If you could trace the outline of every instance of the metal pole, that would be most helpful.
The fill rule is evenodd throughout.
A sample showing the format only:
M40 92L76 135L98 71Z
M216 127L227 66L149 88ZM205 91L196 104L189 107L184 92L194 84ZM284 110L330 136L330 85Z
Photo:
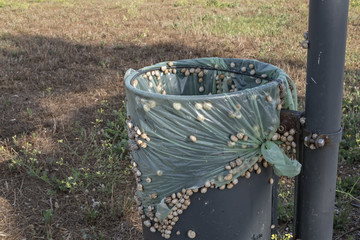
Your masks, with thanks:
M339 140L339 131L341 127L341 113L346 39L349 0L310 0L309 13L309 45L307 63L307 79L305 115L306 119L306 130L311 133L323 134L322 139L327 139L324 147L313 149L304 146L303 159L303 170L298 178L297 209L295 239L314 240L327 240L332 239L337 167ZM314 134L314 140L319 139Z

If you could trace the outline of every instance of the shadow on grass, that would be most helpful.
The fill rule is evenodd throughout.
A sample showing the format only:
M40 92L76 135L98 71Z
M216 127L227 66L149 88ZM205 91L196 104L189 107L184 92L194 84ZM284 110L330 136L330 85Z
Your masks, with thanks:
M96 130L93 123L99 116L99 109L104 108L103 120L116 121L116 115L112 112L120 108L125 97L123 75L128 68L136 69L159 62L168 60L204 57L202 49L190 49L178 44L135 45L131 44L108 46L79 44L62 39L28 35L1 35L0 40L0 93L0 142L5 148L2 153L4 157L0 162L0 196L3 202L0 207L11 206L5 215L7 220L0 224L0 232L8 239L20 239L24 237L28 239L51 237L57 239L141 239L141 222L136 215L132 198L134 181L125 178L124 182L112 187L111 193L107 192L93 182L79 190L70 192L59 190L59 186L52 181L48 182L40 178L45 170L49 178L54 176L61 180L76 176L72 170L83 167L94 168L100 158L92 156L96 149L88 149L92 142L91 138ZM33 157L39 162L40 176L30 176L27 168L10 169L11 160L17 158L28 163ZM41 150L41 154L30 155L32 150L27 152L22 148L28 142L32 144L31 149ZM62 158L69 168L61 167L54 169L54 162ZM68 146L58 144L61 138ZM124 167L127 159L120 159ZM16 135L17 141L11 138ZM123 216L128 213L132 216Z
M5 138L25 132L30 132L42 127L49 127L54 124L63 125L56 120L62 120L69 122L79 121L85 122L94 116L90 116L99 105L101 100L106 99L112 104L119 107L124 96L123 75L128 68L139 68L165 60L203 57L201 49L188 49L182 45L162 44L144 46L120 44L114 46L100 45L84 45L61 39L28 35L23 36L3 35L0 38L1 45L0 54L0 63L2 67L0 71L0 86L1 94L0 98L1 128L0 137Z
M2 46L8 45L1 48L1 103L0 107L1 117L1 140L7 147L11 147L23 158L30 162L30 157L20 148L29 142L43 152L35 156L44 169L51 167L49 162L59 160L62 156L65 162L74 169L82 167L85 159L89 165L95 165L98 159L94 157L86 158L88 148L86 144L91 144L89 137L94 131L93 123L98 116L97 110L104 106L103 100L107 100L108 110L105 115L112 120L116 117L111 111L120 108L124 99L123 75L128 68L138 68L168 59L193 57L193 50L188 50L168 44L141 47L133 45L103 46L82 45L60 39L37 36L9 36L1 36ZM24 237L31 239L50 236L55 239L130 239L141 239L140 227L134 225L124 213L131 213L132 201L127 199L132 183L131 181L116 186L115 191L128 192L122 196L118 193L105 194L94 182L91 186L90 192L85 195L84 191L65 192L37 177L30 177L26 169L9 170L10 160L2 160L0 164L0 189L2 201L7 201L12 207L5 216L8 220L1 227L0 232L4 232L6 239L18 239ZM59 139L66 139L73 152L64 153L65 149L57 144ZM59 176L72 176L70 169L58 169L64 173ZM15 135L24 143L17 144L9 138ZM111 198L118 195L114 202L106 201L107 197ZM82 143L76 143L81 134L84 134ZM19 230L15 232L13 226L17 226ZM53 169L48 169L50 177ZM116 206L106 207L111 204Z

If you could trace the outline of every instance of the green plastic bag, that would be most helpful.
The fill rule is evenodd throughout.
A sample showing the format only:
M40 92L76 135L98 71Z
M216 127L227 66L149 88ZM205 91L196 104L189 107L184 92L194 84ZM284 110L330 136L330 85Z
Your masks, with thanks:
M272 139L280 123L280 109L297 110L296 92L294 83L284 71L272 65L253 60L213 58L204 58L161 63L138 70L129 69L125 74L129 136L129 142L138 183L137 197L144 208L154 208L157 218L163 220L171 209L164 201L167 197L184 189L197 189L210 184L214 187L221 187L244 175L250 169L263 157L272 164L277 175L292 176L299 174L301 167L300 163L287 157Z

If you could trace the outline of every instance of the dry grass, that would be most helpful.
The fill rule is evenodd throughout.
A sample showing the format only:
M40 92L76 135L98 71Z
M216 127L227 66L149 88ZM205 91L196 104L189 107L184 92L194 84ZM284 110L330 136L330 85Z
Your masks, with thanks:
M307 1L244 1L240 3L219 1L191 0L164 1L68 0L0 0L0 141L2 148L0 155L0 239L35 239L39 238L66 239L111 239L141 239L141 229L131 201L132 181L125 173L120 183L105 187L105 191L96 180L85 182L82 188L71 191L54 190L54 185L27 174L24 169L10 170L8 165L15 156L25 157L21 147L31 142L30 151L41 151L41 154L35 154L43 169L48 170L49 174L63 180L72 174L71 169L63 167L54 170L55 162L63 159L66 166L75 168L96 166L98 159L89 153L96 153L101 137L96 134L105 123L93 124L99 117L99 109L105 109L101 119L116 120L112 110L120 108L124 97L123 75L128 68L139 68L161 61L212 56L240 58L253 58L274 64L285 70L295 80L300 97L305 94L306 52L300 45L307 26ZM360 13L359 2L353 0L349 17L348 46L346 69L350 73L356 73L360 67L360 44L359 39ZM126 171L127 162L124 158L121 166ZM94 201L102 202L99 208L94 207ZM50 217L45 214L47 210L53 211Z

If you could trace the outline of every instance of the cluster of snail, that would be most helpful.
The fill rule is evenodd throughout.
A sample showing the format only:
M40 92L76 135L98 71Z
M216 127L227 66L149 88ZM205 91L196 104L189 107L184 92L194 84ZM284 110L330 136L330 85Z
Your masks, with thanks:
M230 147L234 147L236 143L240 140L247 142L245 141L247 141L249 137L245 134L240 132L235 135L232 135L231 134L230 139L227 144Z
M159 231L165 239L169 239L172 232L173 228L178 221L181 214L188 208L191 203L190 197L194 193L199 191L199 188L193 189L186 189L182 188L181 192L174 193L166 198L165 197L165 202L171 209L168 215L164 219L160 221L159 216L155 211L155 208L151 205L146 208L145 209L141 202L135 194L134 198L138 208L138 212L141 217L144 221L143 222L144 226L149 228L151 232ZM188 235L190 238L194 238L196 236L195 231L189 230ZM138 170L134 170L135 175L138 180L139 177ZM177 231L176 234L180 236L180 231Z
M235 83L232 78L233 74L225 73L221 73L219 74L215 74L216 92L218 94L225 92L235 92L238 90ZM186 77L190 76L192 74L197 74L199 85L200 83L199 91L200 93L204 92L204 84L203 86L204 78L203 80L204 74L207 74L207 70L202 70L199 68L189 68L191 69L182 68L181 71L184 75ZM242 73L245 74L255 77L256 73L254 64L249 64L248 68L246 67L242 67L241 70ZM254 81L258 84L261 84L263 80L267 78L267 74L263 74ZM230 63L230 68L235 68L236 64L233 62ZM218 69L220 67L216 64L215 63L214 68L214 69ZM225 82L228 87L224 89L224 81L227 81ZM208 94L211 95L211 93Z
M127 117L126 122L128 129L128 135L130 150L137 150L140 148L138 147L145 148L147 147L147 143L145 143L150 141L150 139L147 134L143 132L136 126L131 122L130 118L128 118Z
M242 117L242 115L240 111L241 109L241 105L239 104L237 104L235 105L236 109L235 111L230 111L228 112L228 116L231 118L241 119Z
M161 94L166 95L166 92L164 88L163 90L163 85L161 77L163 75L171 74L175 74L177 73L177 69L176 68L172 68L173 66L173 62L168 62L168 67L164 65L165 66L161 66L159 70L155 70L149 71L143 74L142 76L144 79L148 79L148 87L151 88L155 87L156 91ZM136 88L138 84L138 80L136 79L134 79L132 83L132 85Z
M165 198L165 202L171 209L168 215L161 221L160 221L157 215L158 214L154 214L154 209L150 206L146 215L150 219L144 220L144 226L149 227L151 232L159 231L165 239L169 239L172 232L173 228L178 221L181 214L188 208L191 203L190 197L193 193L198 191L198 189L182 189L182 192L173 193L172 195Z
M296 130L294 129L293 128L288 131L284 131L282 126L280 126L277 131L272 138L273 141L281 141L281 142L280 146L285 154L290 158L295 159L296 155L296 146L297 148L296 139Z
M174 65L174 62L168 62L167 65L163 65L157 70L148 71L141 76L145 79L148 79L148 87L152 89L154 86L157 92L165 95L166 93L165 89L163 89L162 75L173 74L177 74L177 69ZM235 74L226 72L225 74L223 73L215 74L216 93L231 92L235 92L238 90L235 83L231 77ZM188 77L191 75L196 75L199 85L198 92L201 93L205 92L204 79L205 75L208 74L208 70L197 67L198 68L181 68L180 72L186 77ZM255 65L250 63L249 66L241 68L241 73L247 75L254 77L257 84L261 84L265 78L267 80L267 74L261 74L261 76L256 76ZM136 88L139 83L137 79L133 79L132 85ZM237 65L233 62L230 63L230 68L234 69ZM219 69L219 66L215 63L214 68L215 70ZM227 88L224 89L224 81L226 81ZM209 90L209 95L213 94Z
M245 74L246 73L247 73L251 76L255 76L256 75L255 66L254 64L249 64L248 69L246 67L242 67L241 70L241 72ZM261 76L256 78L255 82L258 84L261 84L264 78L265 80L268 77L267 74L263 73L265 74L261 74Z
M211 110L213 106L212 105L210 102L206 102L202 103L201 102L197 102L194 107L195 107L196 110L202 110L209 111ZM173 103L173 107L176 111L180 111L182 107L181 103L177 102L175 102ZM197 113L196 119L201 122L203 122L205 120L205 116L203 114L199 113Z
M232 79L231 75L226 74L222 73L219 75L215 75L216 86L217 92L218 94L224 92L226 92L226 89L223 89L224 83L225 80L226 82L226 84L231 87L229 91L229 92L233 92L237 91L236 85Z
M224 167L229 173L223 177L223 180L230 182L217 187L213 180L205 182L203 187L199 188L186 189L184 188L180 191L176 193L172 193L171 195L166 197L164 202L166 203L170 210L169 214L162 220L160 222L159 216L156 212L153 206L144 207L135 195L135 201L138 207L138 213L144 221L143 222L144 226L149 228L151 232L159 231L165 239L169 239L172 233L174 227L179 220L180 215L190 206L191 202L190 197L195 193L199 192L205 194L209 188L218 188L219 190L230 189L234 187L238 182L237 178L233 179L233 175L240 171L240 166L242 166L243 162L240 157L224 166ZM259 175L261 172L261 165L265 168L272 165L261 156L255 164L251 166L248 170L242 173L241 177L250 178L252 171ZM141 172L137 169L137 164L133 161L132 163L133 169L138 185L137 189L143 192L143 188L141 184ZM196 234L193 230L188 230L188 238L195 238ZM156 193L152 193L149 197L152 199L157 197ZM147 177L145 182L151 183L151 178ZM274 180L270 177L269 184L273 184ZM181 231L177 231L176 234L179 235ZM162 173L156 173L161 177Z
M186 68L182 68L181 71L184 75L186 77L190 76L192 74L196 74L198 78L198 82L200 86L199 87L198 91L200 92L198 93L203 93L205 91L204 82L204 76L207 72L207 70L203 71L199 68L192 68L188 69Z
M243 163L241 159L242 158L237 158L236 160L232 161L227 165L225 167L226 170L228 170L228 173L224 178L225 181L230 181L232 178L233 180L232 181L219 187L220 191L226 188L229 189L233 188L238 182L238 179L233 179L233 176L241 170L240 165L241 167ZM272 165L266 161L263 157L264 156L260 156L260 157L256 163L254 164L247 170L240 175L240 177L244 177L248 180L251 176L251 172L252 173L260 174L262 171L260 165L261 165L265 168Z

